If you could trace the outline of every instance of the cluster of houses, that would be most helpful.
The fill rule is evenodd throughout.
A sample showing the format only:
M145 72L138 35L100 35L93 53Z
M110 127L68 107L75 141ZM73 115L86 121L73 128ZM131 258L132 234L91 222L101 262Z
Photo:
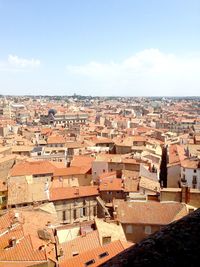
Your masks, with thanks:
M186 100L118 99L94 99L86 102L72 98L65 100L55 100L21 97L20 104L15 104L16 99L2 98L0 102L0 267L36 266L41 267L99 266L121 252L170 223L179 219L200 207L200 108L195 100ZM161 183L164 170L166 183Z

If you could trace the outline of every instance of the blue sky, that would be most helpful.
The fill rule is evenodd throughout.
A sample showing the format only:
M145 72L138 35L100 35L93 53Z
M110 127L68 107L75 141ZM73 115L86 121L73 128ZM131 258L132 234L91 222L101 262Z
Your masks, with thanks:
M73 93L91 95L125 95L129 96L146 95L199 95L200 83L200 0L194 0L189 1L181 0L84 0L0 0L0 94L32 94L69 95Z

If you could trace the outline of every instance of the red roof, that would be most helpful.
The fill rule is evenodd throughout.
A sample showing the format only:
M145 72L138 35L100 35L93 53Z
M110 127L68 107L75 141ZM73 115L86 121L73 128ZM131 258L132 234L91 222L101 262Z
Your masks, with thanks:
M175 144L171 144L173 145L170 145L169 150L169 164L180 164L180 162L186 158L184 148L183 146Z
M61 246L64 252L63 260L72 258L74 252L78 252L80 254L86 251L88 251L98 247L102 245L101 244L99 238L98 231L96 230L85 234L87 235L80 236L72 240L61 244Z
M100 265L107 261L126 249L127 245L123 244L125 243L118 240L110 243L101 247L101 246L98 247L87 251L76 256L70 259L60 263L60 267L83 267L88 266L95 267ZM91 264L87 266L87 262L90 262L91 260ZM128 246L131 246L130 242Z
M169 203L151 202L126 202L122 201L118 206L117 211L117 216L119 220L122 223L136 224L159 225L165 225L170 223L178 218L180 213L183 217L187 214L187 210L185 205L180 203L173 202Z
M71 162L71 165L69 166L78 167L87 166L91 166L93 161L96 159L93 157L84 156L80 155L76 155L78 156L74 156Z
M44 135L50 135L48 134L52 133L52 129L50 128L42 128L41 130L41 134Z
M95 196L99 194L97 186L81 186L79 187L64 187L54 188L50 188L50 200L53 201L58 200L71 199L90 196Z
M30 236L29 235L25 236L24 237L23 231L20 226L5 234L0 237L0 261L21 261L19 260L26 261L37 261L46 260L45 250L37 250L33 249ZM9 245L8 241L13 237L17 239L17 242L15 246L11 247Z
M122 180L118 178L112 178L110 179L104 179L104 180L100 182L99 190L102 191L122 191L123 189L122 184Z
M0 233L1 233L6 230L4 229L7 228L11 225L12 213L10 210L9 212L8 212L2 216L0 216Z
M89 166L83 166L81 167L69 167L56 169L53 175L54 177L65 176L77 175L81 174L85 174L92 168Z
M35 161L31 162L25 161L27 162L22 162L14 166L11 171L11 176L17 176L34 175L51 174L57 169L51 162L47 161Z
M49 144L64 144L65 142L65 138L63 136L57 135L51 135L53 136L49 136L47 142Z

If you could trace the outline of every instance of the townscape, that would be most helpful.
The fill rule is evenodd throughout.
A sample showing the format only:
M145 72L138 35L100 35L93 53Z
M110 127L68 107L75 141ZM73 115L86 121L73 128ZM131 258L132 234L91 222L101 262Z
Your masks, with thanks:
M167 225L181 218L200 207L200 103L198 97L98 97L75 95L69 96L0 96L0 267L51 266L67 267L78 266L99 266L126 249Z

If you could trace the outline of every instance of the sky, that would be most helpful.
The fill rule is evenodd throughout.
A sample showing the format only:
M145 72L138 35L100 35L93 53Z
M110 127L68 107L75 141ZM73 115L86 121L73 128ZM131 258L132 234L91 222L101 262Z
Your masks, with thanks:
M96 96L200 96L200 0L194 0L63 0L0 0L0 94L21 95L69 95L76 94Z

